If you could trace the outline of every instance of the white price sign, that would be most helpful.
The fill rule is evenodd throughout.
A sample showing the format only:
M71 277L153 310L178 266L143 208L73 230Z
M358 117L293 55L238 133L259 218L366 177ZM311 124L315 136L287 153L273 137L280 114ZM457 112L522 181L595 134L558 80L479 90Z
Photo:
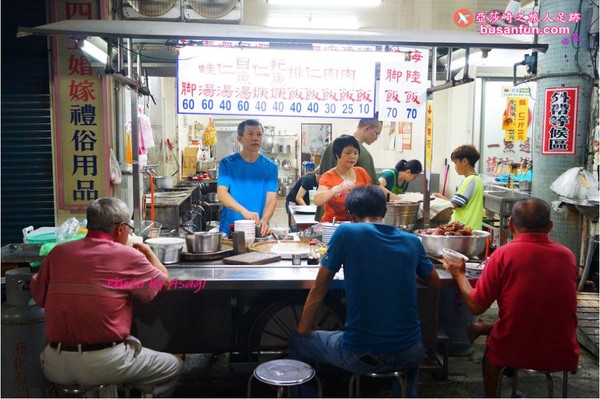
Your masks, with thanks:
M373 53L315 52L311 51L235 48L187 47L181 49L178 59L177 87L178 95L178 113L187 114L277 116L355 118L372 118L375 112L375 98L376 60Z
M381 120L392 121L413 122L425 118L426 91L429 86L428 77L428 59L429 53L427 49L405 48L400 50L401 54L388 53L386 58L381 62L380 83L378 99L379 116Z

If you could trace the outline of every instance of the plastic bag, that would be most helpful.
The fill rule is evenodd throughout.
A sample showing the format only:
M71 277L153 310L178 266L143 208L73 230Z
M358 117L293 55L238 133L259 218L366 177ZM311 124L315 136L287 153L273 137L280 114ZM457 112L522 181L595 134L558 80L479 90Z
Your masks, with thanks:
M575 167L568 170L561 175L551 184L550 189L560 196L571 198L585 199L589 197L592 198L595 194L597 197L598 185L591 173L584 169L579 167Z
M112 148L110 150L110 166L111 182L113 185L118 184L120 184L122 180L122 175L119 164Z

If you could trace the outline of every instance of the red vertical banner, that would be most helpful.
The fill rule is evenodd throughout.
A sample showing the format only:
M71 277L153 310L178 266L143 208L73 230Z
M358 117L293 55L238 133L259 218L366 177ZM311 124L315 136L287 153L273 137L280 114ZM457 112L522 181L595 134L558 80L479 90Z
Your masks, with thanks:
M558 88L546 88L545 95L542 138L542 155L571 155L575 154L577 126L578 87L562 87Z
M108 125L104 123L105 112L103 80L94 70L81 49L84 38L73 38L60 36L52 38L53 89L54 103L53 113L54 117L54 142L56 157L58 208L68 210L81 210L86 208L92 200L108 195L110 189L108 167L109 146ZM70 1L55 1L54 21L74 19L100 19L99 0Z

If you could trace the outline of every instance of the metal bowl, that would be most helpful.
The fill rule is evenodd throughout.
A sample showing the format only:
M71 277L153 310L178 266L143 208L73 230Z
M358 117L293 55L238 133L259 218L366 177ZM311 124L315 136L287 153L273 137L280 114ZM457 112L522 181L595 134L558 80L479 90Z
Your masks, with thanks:
M424 247L428 255L436 257L442 257L443 248L449 248L471 258L480 255L485 249L487 237L490 237L490 233L482 230L474 230L471 236L447 236L423 234L423 230L417 230L416 233L421 239Z
M164 264L169 264L178 263L180 259L183 248L185 244L185 240L181 238L176 238L162 237L160 238L153 238L146 240L145 244L148 244L159 260Z

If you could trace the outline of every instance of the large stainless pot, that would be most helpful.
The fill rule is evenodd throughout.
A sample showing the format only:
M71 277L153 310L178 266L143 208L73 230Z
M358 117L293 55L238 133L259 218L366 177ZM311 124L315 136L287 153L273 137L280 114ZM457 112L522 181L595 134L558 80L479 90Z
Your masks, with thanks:
M423 234L424 230L417 230L416 234L420 237L427 254L436 257L441 257L443 248L448 248L461 253L470 258L477 256L484 252L487 238L490 236L490 233L482 230L474 230L471 236L447 236Z
M419 202L399 202L393 203L391 202L387 204L387 211L383 221L383 223L396 226L404 230L412 230L418 218Z
M155 176L154 179L154 184L156 189L168 189L173 188L173 177L171 176Z
M205 253L216 252L221 250L221 242L222 236L221 232L195 232L195 233L186 235L186 241L188 252L193 253Z
M182 251L186 241L182 238L168 237L162 237L160 238L154 238L148 239L144 242L148 244L159 260L164 264L171 264L179 262Z

